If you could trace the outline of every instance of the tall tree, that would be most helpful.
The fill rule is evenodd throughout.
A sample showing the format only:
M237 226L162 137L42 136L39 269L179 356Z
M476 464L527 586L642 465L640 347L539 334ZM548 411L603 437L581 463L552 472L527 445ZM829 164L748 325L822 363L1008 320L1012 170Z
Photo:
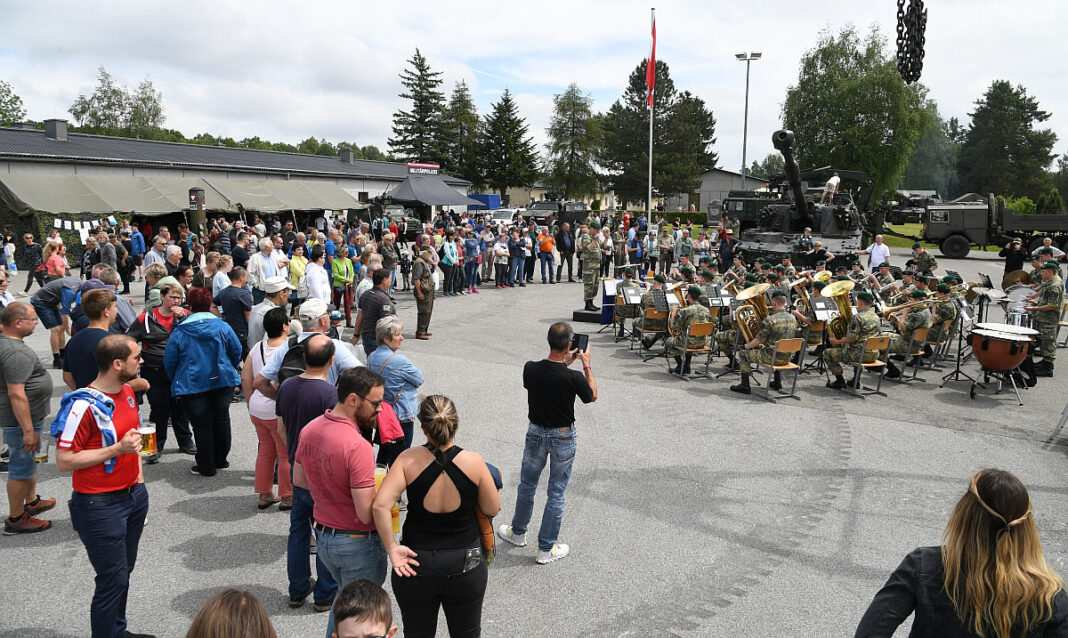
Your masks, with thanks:
M538 175L536 155L533 142L529 134L529 128L520 114L509 90L506 88L499 101L492 105L490 113L485 117L482 154L482 163L485 173L485 182L500 193L503 200L509 187L532 185Z
M562 192L563 199L571 199L596 192L599 180L596 163L596 155L599 131L598 120L594 118L591 109L592 97L582 92L576 83L571 83L563 93L554 96L554 110L547 131L549 140L546 146L548 153L545 172L549 185Z
M125 127L128 121L130 97L128 90L120 84L116 83L112 75L101 65L98 69L97 85L89 96L80 93L68 111L79 126L102 132L114 132Z
M753 176L766 179L775 176L785 174L785 163L784 159L780 153L770 153L760 162L754 161L751 166L749 172Z
M802 57L797 84L788 89L782 112L785 127L796 133L796 153L800 164L821 166L829 164L843 168L864 170L875 182L875 197L891 191L897 184L915 144L926 123L926 113L923 108L924 89L918 84L906 85L900 77L894 61L885 51L885 40L876 28L862 38L851 25L836 35L823 31L815 47Z
M1054 157L1052 150L1057 138L1052 129L1038 129L1036 125L1049 119L1050 114L1040 109L1037 100L1027 94L1023 85L1014 87L1007 81L997 79L977 102L960 154L959 169L964 189L980 193L992 192L1003 194L1027 196L1034 200L1051 186L1046 171Z
M936 190L943 198L954 198L960 195L960 184L956 166L958 157L959 146L951 136L956 136L955 131L959 126L952 117L948 123L940 117L936 103L932 100L927 100L925 106L927 114L927 124L917 140L902 177L901 184L904 190Z
M26 112L21 99L14 91L12 86L8 82L0 80L0 125L5 126L21 122L26 118Z
M129 95L127 102L126 126L131 134L137 137L142 137L162 127L165 119L162 104L162 93L156 89L150 79L146 77L140 83L136 92Z
M1056 170L1050 176L1052 185L1061 193L1068 193L1068 152L1057 159Z
M702 100L686 92L679 94L676 90L667 64L662 60L656 60L656 89L654 93L653 148L653 195L669 196L692 192L699 185L700 172L716 167L717 157L711 149L714 142L715 119ZM600 165L604 167L616 193L625 202L644 202L647 196L648 176L649 111L646 100L645 70L646 62L642 61L632 72L621 99L616 101L604 115Z
M482 177L479 164L480 134L480 118L468 87L463 80L455 84L443 117L442 169L453 175L470 181L475 184L482 184Z
M441 72L431 70L429 63L417 48L414 55L408 62L409 66L400 76L404 90L399 97L411 101L411 110L399 110L393 114L392 136L388 141L390 152L410 161L441 162L444 156L441 149L443 137L442 123L445 104L443 92L438 89L442 83Z

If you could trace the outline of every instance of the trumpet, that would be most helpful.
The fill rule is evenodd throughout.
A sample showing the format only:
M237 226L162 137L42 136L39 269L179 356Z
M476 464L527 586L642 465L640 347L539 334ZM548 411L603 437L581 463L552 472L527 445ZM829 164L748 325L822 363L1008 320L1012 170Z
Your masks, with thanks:
M923 300L919 300L883 309L880 314L883 318L887 318L892 314L904 309L928 304L929 300L925 299Z

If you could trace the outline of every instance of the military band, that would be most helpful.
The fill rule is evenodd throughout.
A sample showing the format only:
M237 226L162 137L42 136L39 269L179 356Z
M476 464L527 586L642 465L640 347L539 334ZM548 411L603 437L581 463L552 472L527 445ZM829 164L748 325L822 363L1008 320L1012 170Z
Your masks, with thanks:
M686 289L686 299L687 303L685 307L672 306L669 315L669 330L671 334L666 341L667 354L675 359L676 365L674 373L679 374L690 374L690 355L684 351L688 349L702 348L708 345L709 336L691 337L687 338L687 330L692 324L712 322L712 318L708 308L698 303L702 290L697 286L693 285ZM682 356L686 354L684 362Z
M762 320L759 331L753 339L742 345L738 358L741 372L741 382L730 387L732 391L747 394L751 392L749 381L753 362L771 365L778 340L795 337L797 327L797 323L794 317L786 310L787 294L779 289L771 293L772 312ZM781 380L780 373L776 371L769 387L775 390L781 390ZM790 355L780 355L775 361L775 365L783 365L789 361Z

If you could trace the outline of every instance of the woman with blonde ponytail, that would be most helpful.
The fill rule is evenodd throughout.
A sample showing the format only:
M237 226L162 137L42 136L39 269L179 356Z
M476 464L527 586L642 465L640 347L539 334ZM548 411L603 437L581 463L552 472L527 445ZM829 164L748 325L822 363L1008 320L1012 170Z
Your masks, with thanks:
M893 635L897 627L914 611L915 617L910 636L947 638L966 637L997 638L1068 637L1068 600L1064 582L1046 563L1027 491L1017 477L1007 471L989 469L978 472L952 512L940 547L921 547L909 554L878 593L862 619L854 636L867 638Z

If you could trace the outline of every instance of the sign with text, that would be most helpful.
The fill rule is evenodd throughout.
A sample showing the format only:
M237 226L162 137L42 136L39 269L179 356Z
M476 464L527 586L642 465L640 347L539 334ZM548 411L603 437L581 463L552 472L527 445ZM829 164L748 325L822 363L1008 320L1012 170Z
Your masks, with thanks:
M408 173L411 174L438 175L440 167L438 164L420 163L408 163Z

